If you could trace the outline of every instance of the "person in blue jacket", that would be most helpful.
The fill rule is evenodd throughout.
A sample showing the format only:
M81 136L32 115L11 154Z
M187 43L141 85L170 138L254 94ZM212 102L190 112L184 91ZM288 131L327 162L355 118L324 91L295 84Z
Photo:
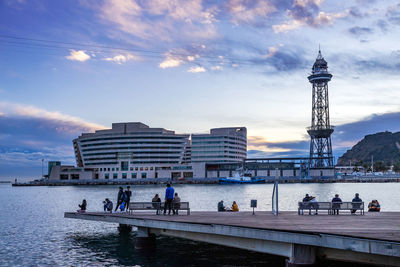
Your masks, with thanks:
M165 216L166 214L167 206L168 208L169 213L168 214L170 215L172 207L172 203L174 196L174 189L169 183L165 186L167 186L165 194L164 214ZM175 214L175 212L173 209L173 214Z

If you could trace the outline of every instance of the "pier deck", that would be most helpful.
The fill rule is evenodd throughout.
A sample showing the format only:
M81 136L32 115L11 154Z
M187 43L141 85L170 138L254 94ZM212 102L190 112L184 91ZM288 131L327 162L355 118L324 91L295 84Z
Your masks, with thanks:
M268 212L256 212L256 216L249 212L232 213L228 212L192 212L190 216L165 216L147 212L125 213L82 213L66 212L64 217L71 218L119 223L136 226L150 234L172 236L236 247L262 252L285 256L290 258L292 263L312 262L313 256L331 259L400 266L400 212L367 213L363 216L346 214L335 216L322 214L318 215L297 215L297 212L281 212L277 217ZM299 254L310 254L306 260L296 259L297 251L303 251ZM304 248L312 248L311 252L304 253Z

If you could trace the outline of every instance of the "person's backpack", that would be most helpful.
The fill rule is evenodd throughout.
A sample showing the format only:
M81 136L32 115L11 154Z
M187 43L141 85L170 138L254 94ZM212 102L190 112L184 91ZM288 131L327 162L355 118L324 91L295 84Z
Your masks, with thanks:
M125 192L122 192L121 197L121 202L126 202L127 200L127 196Z

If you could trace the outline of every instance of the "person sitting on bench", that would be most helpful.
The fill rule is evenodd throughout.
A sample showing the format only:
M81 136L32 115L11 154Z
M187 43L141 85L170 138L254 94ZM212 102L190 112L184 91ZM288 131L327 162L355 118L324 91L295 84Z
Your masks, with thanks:
M161 207L160 208L161 204L161 199L160 199L158 194L154 194L156 195L152 198L152 205L155 210L156 208L156 215L158 215L160 211Z

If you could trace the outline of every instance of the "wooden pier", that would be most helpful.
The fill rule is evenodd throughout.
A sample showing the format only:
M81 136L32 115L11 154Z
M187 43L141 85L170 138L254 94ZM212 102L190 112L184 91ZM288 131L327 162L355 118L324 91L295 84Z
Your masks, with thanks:
M314 264L319 258L395 266L400 266L400 212L367 213L363 216L346 214L335 216L322 214L318 215L299 215L295 212L281 212L277 217L268 212L256 212L256 216L249 212L192 212L190 216L181 215L177 216L165 216L147 212L125 213L86 213L66 212L64 217L69 218L107 222L138 227L137 239L143 244L152 244L156 236L163 235L189 239L283 256L288 258L287 266L305 266L305 264Z

